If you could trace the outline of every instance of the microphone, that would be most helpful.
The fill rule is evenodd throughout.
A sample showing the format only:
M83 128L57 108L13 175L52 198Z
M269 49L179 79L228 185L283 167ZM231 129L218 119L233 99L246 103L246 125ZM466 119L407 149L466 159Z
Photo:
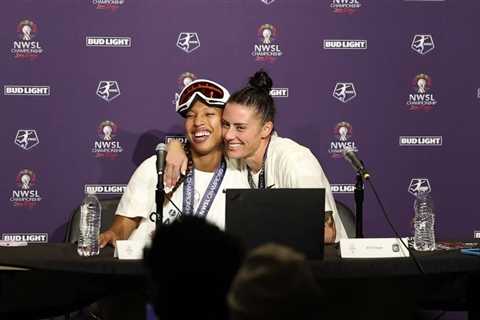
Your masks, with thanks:
M159 143L155 149L157 157L156 162L156 166L158 178L157 184L155 192L156 212L152 212L149 217L152 222L155 222L157 230L159 230L163 222L163 206L165 195L164 190L163 177L165 166L165 160L167 152L167 146L163 143Z
M362 178L366 180L370 178L370 174L368 172L365 168L362 161L358 159L357 155L356 154L353 150L353 149L348 147L343 150L343 155L346 160L350 163L356 172L362 176Z
M156 164L157 172L158 176L157 189L163 192L163 177L165 166L165 160L167 152L167 148L166 144L162 143L160 143L156 146L155 150L157 155Z

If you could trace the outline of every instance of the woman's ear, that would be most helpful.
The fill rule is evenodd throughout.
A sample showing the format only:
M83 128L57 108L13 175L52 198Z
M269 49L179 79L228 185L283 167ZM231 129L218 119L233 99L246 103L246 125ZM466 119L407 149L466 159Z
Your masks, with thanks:
M273 122L271 121L269 121L265 123L262 128L261 135L262 138L266 138L269 137L272 132L273 128Z

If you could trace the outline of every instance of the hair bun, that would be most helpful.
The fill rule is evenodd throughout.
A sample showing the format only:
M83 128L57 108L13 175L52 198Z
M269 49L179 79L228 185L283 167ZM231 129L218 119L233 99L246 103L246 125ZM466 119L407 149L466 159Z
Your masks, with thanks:
M257 72L249 79L249 85L255 88L266 92L269 93L272 88L273 84L273 82L268 73L262 70L261 70Z

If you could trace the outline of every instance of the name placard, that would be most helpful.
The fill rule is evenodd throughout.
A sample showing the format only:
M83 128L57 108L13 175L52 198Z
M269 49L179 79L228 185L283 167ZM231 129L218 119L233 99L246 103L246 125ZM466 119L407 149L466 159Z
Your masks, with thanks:
M360 239L341 239L340 244L341 258L396 258L409 257L409 251L406 249L398 238L365 238ZM408 245L408 241L407 238L402 238L403 242Z
M115 249L114 256L121 260L138 260L143 259L143 247L142 242L129 240L117 240Z

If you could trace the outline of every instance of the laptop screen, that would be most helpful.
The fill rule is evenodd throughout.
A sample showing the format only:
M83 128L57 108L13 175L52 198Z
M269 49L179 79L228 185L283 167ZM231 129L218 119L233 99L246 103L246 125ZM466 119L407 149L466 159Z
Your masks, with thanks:
M310 259L322 259L324 246L325 189L226 189L226 213L225 228L227 232L242 239L247 249L250 250L262 244L272 242L289 246L303 253Z

